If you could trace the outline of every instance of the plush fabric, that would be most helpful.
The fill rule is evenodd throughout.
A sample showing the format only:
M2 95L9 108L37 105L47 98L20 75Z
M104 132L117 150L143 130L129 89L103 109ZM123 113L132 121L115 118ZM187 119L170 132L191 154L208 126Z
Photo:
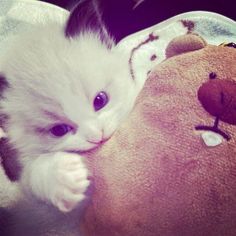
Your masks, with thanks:
M157 66L150 75L138 99L135 107L129 118L108 142L102 147L87 155L87 162L93 174L93 195L89 206L86 211L81 225L86 236L187 236L232 236L236 235L236 135L235 116L236 101L229 88L220 85L212 102L211 82L224 81L232 84L235 92L236 78L236 49L232 47L214 46L205 46L201 38L197 44L202 46L196 50L196 42L193 43L193 49L188 45L188 53L183 41L196 40L196 36L186 35L168 46L178 48L178 52L171 52L172 56ZM222 133L229 135L229 139L222 138L222 143L214 147L210 147L205 144L201 136L204 131L197 131L196 126L202 126L213 127L214 123ZM215 124L216 117L209 111L204 109L202 101L198 96L199 90L205 83L209 83L209 87L204 93L210 104L215 107L220 104L224 109L217 115L219 123ZM225 118L228 114L234 122L229 122ZM210 75L213 71L216 75L214 80ZM186 53L181 54L180 47ZM223 106L222 95L225 99Z

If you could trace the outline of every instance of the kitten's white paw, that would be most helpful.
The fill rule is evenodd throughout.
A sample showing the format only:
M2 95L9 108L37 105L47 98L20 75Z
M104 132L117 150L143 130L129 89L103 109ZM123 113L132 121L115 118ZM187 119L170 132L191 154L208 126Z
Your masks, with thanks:
M62 153L57 153L54 160L55 160L52 167L51 179L53 185L49 191L51 201L57 208L63 212L68 212L72 210L76 207L78 203L85 199L85 191L89 185L88 174L88 170L83 162L82 157L76 154Z

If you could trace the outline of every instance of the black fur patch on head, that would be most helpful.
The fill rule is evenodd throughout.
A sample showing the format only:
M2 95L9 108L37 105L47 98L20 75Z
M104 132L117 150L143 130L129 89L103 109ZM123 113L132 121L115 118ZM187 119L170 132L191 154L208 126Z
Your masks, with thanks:
M102 13L100 8L99 1L95 0L81 0L73 9L71 12L66 24L64 32L67 39L68 38L73 38L81 34L82 33L90 31L98 33L99 36L101 40L108 48L112 48L113 41L110 36L104 22L103 23Z
M8 139L7 138L3 138L1 139L0 140L0 156L2 159L2 163L1 163L5 172L5 173L7 176L11 181L15 181L19 180L21 171L21 167L18 161L18 155L19 157L17 150L10 144Z

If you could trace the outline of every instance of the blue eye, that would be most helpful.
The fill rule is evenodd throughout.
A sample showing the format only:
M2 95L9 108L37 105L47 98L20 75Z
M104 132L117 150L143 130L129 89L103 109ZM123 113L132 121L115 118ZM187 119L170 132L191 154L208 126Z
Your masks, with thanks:
M52 135L56 137L61 137L65 135L73 129L72 127L66 124L58 124L54 126L49 130Z
M102 91L98 93L94 99L93 104L95 111L97 111L103 108L108 103L109 99L107 94L105 94L107 93Z

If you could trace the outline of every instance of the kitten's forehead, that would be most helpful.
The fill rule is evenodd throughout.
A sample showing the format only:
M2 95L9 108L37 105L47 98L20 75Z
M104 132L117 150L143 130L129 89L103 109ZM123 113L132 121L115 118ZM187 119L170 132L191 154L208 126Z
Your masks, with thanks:
M13 88L11 96L16 98L25 104L25 108L35 106L35 112L45 106L50 110L55 106L55 102L59 105L58 114L62 110L67 114L73 113L76 107L84 114L92 111L93 107L92 101L97 92L106 88L112 83L119 84L114 89L122 84L121 79L128 80L124 67L127 67L126 61L119 57L117 52L109 50L105 44L104 46L96 35L88 33L72 39L64 37L63 26L55 25L45 27L35 29L29 33L18 37L15 44L6 55L1 66L4 73L9 80L10 84ZM78 116L73 119L78 119ZM31 104L32 100L34 104Z
M38 28L27 34L20 36L15 46L11 49L3 69L7 70L8 75L13 81L15 77L18 80L19 76L22 83L32 81L32 83L38 83L38 85L46 83L53 86L57 86L57 82L64 86L69 82L73 84L73 88L79 79L79 83L92 81L102 77L106 80L104 74L109 74L109 71L113 71L112 65L116 65L120 62L116 58L115 53L108 50L106 46L102 44L97 36L91 33L83 34L76 38L72 39L65 38L63 32L63 27L56 25L52 25L46 27Z

